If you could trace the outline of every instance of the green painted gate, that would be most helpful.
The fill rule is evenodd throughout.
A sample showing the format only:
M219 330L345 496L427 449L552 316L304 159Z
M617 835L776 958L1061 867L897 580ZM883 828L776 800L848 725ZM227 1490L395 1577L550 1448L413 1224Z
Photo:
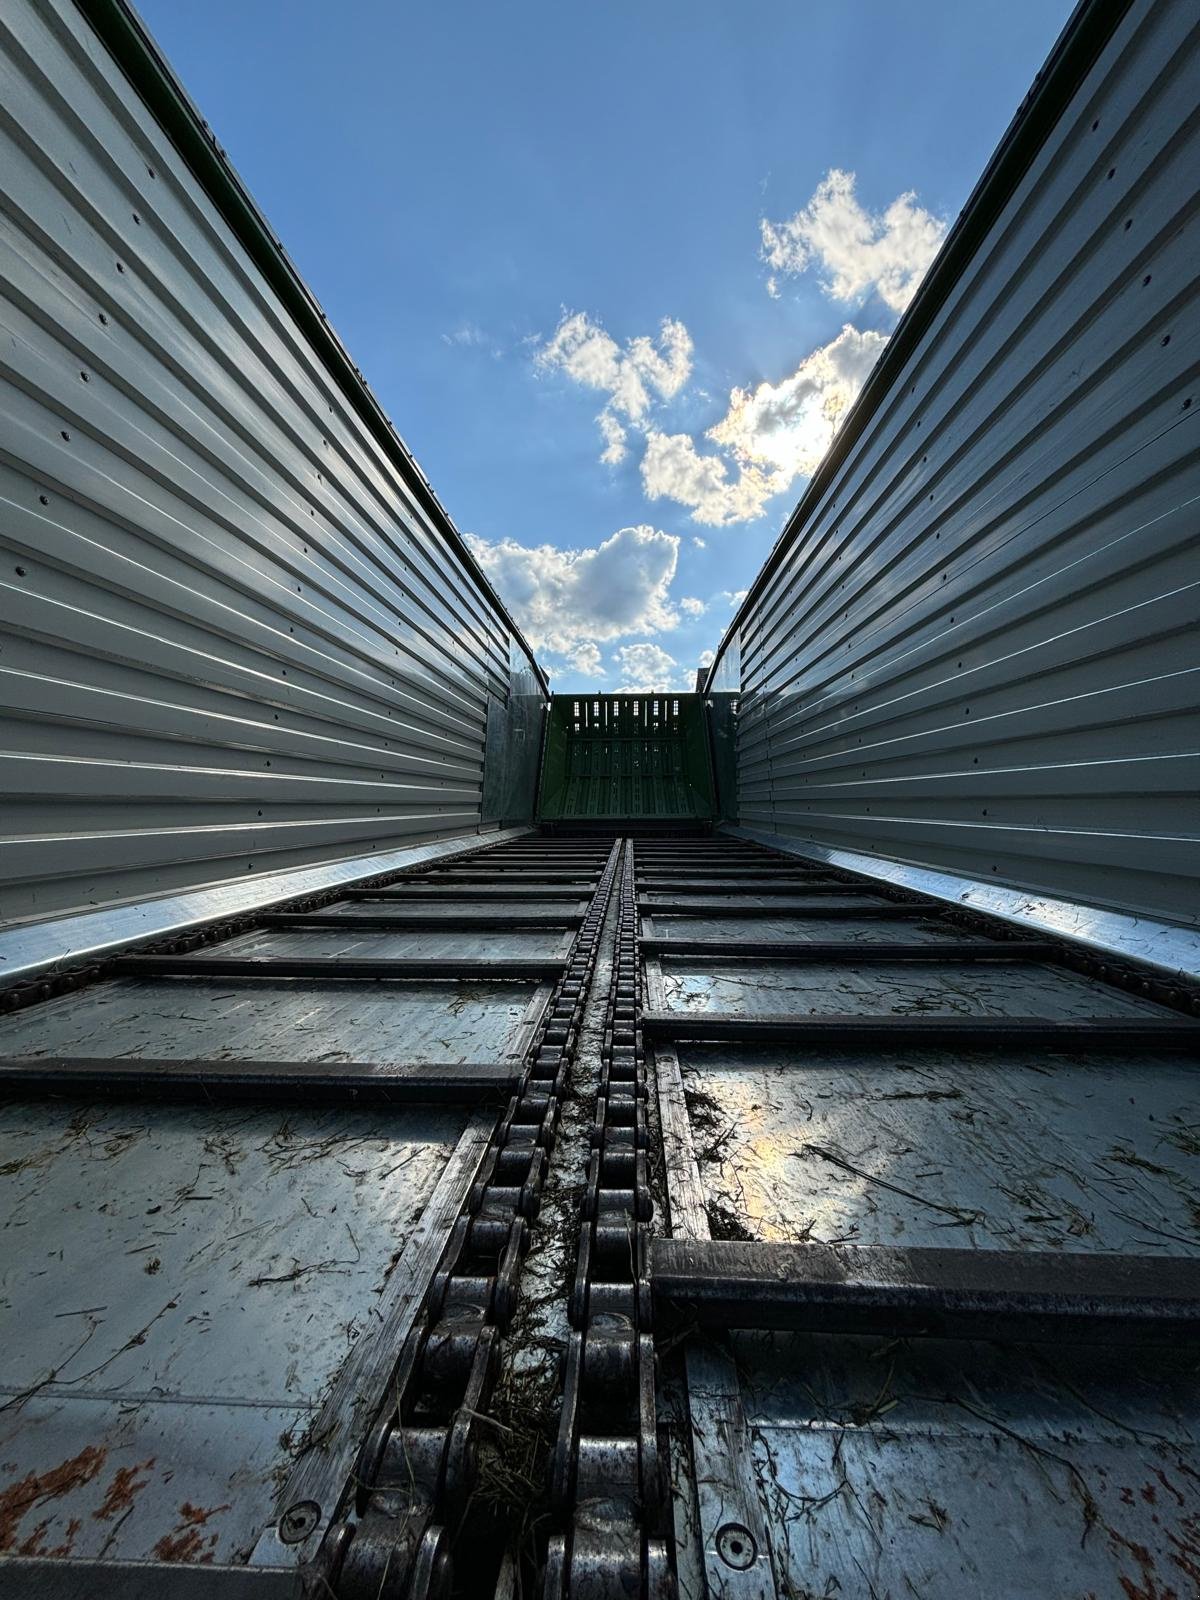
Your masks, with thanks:
M538 817L541 822L691 822L711 820L716 812L704 701L699 694L617 694L582 696L552 695L542 766Z

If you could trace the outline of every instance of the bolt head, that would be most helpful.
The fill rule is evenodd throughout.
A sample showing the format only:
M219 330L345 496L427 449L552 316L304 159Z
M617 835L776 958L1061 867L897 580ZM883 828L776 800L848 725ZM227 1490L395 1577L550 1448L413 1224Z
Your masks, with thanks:
M716 1534L715 1545L717 1553L724 1564L733 1569L741 1571L748 1570L754 1563L757 1557L757 1546L754 1537L744 1525L732 1522L721 1527Z
M313 1501L309 1500L295 1503L284 1511L278 1522L278 1534L281 1541L286 1544L302 1543L319 1525L321 1513L319 1505Z

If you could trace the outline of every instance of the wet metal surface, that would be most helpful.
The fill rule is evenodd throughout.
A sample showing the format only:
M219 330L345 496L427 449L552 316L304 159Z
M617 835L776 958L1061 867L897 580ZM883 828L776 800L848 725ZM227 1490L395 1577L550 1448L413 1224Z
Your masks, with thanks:
M648 937L704 938L732 947L739 943L769 940L789 941L804 940L878 943L901 941L933 944L982 937L941 920L929 919L855 919L851 916L834 920L806 919L802 916L764 915L760 918L687 917L683 918L647 913L642 917L642 931Z
M391 1294L390 1276L466 1123L457 1111L407 1111L402 1114L14 1104L0 1109L0 1311L6 1334L0 1352L0 1551L15 1554L218 1562L245 1559L272 1514L275 1494L309 1444L306 1434L326 1393Z
M405 902L380 898L356 901L343 901L326 908L320 913L322 917L333 917L350 922L359 917L368 921L377 917L411 913L419 916L424 925L435 925L440 921L453 924L511 914L516 920L539 911L538 902L525 899L489 899L482 901L472 896L468 889L462 889L462 899ZM587 899L554 900L545 908L564 920L581 920L587 907Z
M1194 1065L1169 1059L1041 1055L1035 1060L945 1052L801 1052L789 1047L725 1047L687 1043L678 1049L705 1201L735 1235L768 1241L881 1244L1168 1255L1200 1253L1200 1084Z
M317 928L309 930L285 929L256 931L191 953L190 958L198 964L209 958L248 957L263 959L291 957L310 958L349 957L379 959L480 959L565 958L572 938L570 930L542 929L484 930L408 931L401 930L357 931Z
M965 906L1003 919L1034 935L1044 933L1065 937L1093 949L1142 962L1168 975L1200 976L1200 929L1164 923L1143 915L1131 915L1091 905L911 865L759 831L738 828L731 833L800 856L808 865L827 862L837 867L874 874L897 886L944 900L951 906Z
M941 962L927 966L902 963L856 967L851 963L765 966L722 973L720 960L672 957L646 963L651 1009L660 1005L655 989L661 983L661 1006L665 1009L746 1014L774 1013L930 1016L1031 1017L1058 1020L1104 1017L1149 1017L1169 1019L1177 1015L1163 1007L1062 969L1038 964L1019 965Z
M792 896L756 892L752 889L724 891L715 888L696 892L682 885L674 891L643 892L639 898L643 906L652 915L656 904L663 904L720 908L724 905L762 907L765 911L780 914L790 910L802 913L809 908L823 908L852 910L862 907L888 905L888 898L880 894L849 888L844 892L805 895L800 889Z
M427 982L320 985L309 980L211 980L204 978L125 979L95 986L0 1020L0 1055L234 1059L454 1063L519 1057L549 991L549 985Z
M1154 1351L1149 1361L1119 1350L915 1342L792 1334L737 1334L732 1342L780 1596L932 1597L977 1596L982 1600L1091 1600L1182 1600L1200 1587L1200 1409L1193 1351Z
M462 835L430 844L277 873L182 894L0 930L0 972L9 980L30 976L63 960L77 961L149 938L177 933L187 928L269 906L304 893L311 893L379 874L505 844L521 839L525 830L513 829L483 837Z

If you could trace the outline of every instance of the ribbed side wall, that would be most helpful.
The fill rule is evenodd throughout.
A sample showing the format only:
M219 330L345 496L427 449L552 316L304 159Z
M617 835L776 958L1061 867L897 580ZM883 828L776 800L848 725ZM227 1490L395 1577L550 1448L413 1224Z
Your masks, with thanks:
M737 758L739 819L743 825L1170 919L1193 919L1197 904L1197 618L1200 407L1198 285L1200 12L1187 0L1132 5L834 477L791 534L783 561L740 619L713 677L713 688L741 689Z
M0 768L3 917L36 915L469 830L479 824L488 698L531 686L525 650L443 530L415 497L160 127L69 0L13 0L0 13Z

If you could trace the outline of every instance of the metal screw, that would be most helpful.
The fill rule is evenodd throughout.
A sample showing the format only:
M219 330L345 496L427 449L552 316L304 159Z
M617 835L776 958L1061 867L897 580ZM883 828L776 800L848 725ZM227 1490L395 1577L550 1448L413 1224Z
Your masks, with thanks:
M293 1544L302 1542L314 1531L320 1522L321 1510L316 1502L310 1500L298 1502L287 1509L279 1519L278 1528L279 1537L284 1544Z
M756 1561L757 1549L754 1538L745 1526L737 1523L728 1523L718 1530L715 1541L717 1553L725 1564L735 1570L748 1570Z

